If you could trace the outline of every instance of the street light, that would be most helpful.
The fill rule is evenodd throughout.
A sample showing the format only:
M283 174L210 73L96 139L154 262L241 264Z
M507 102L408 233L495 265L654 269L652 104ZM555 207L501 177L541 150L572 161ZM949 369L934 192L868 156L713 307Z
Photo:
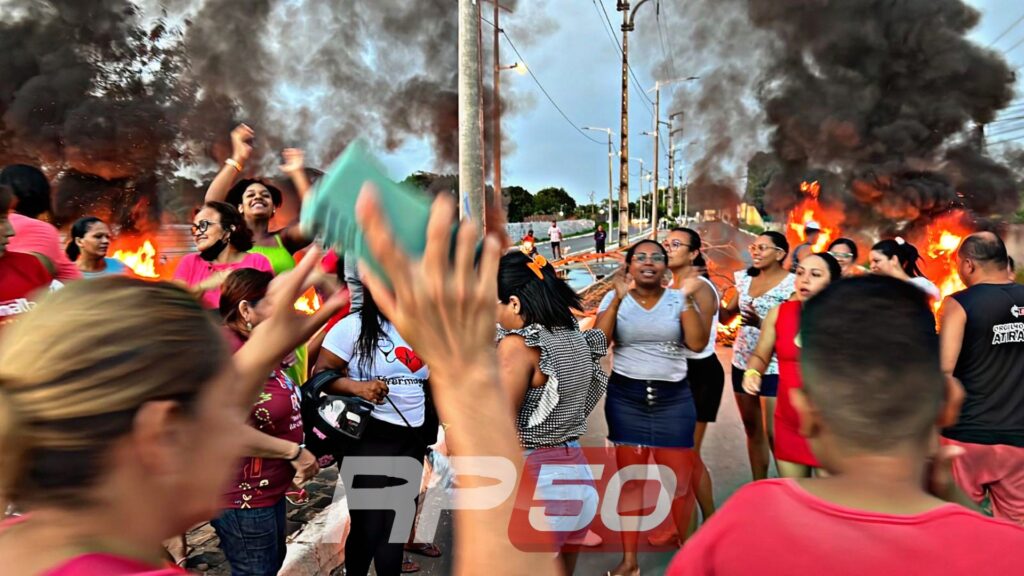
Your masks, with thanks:
M613 132L610 128L583 127L584 130L603 132L607 134L608 144L608 167L609 189L609 196L608 200L609 204L608 223L608 235L612 236L613 218L613 178L612 159L614 155L612 145L612 136ZM620 220L620 228L621 226L621 218Z
M699 76L691 76L684 78L679 78L667 81L656 81L654 88L650 90L655 92L655 105L653 117L654 159L654 200L652 208L652 221L654 224L652 232L652 239L657 240L657 221L658 217L657 213L658 207L657 194L658 196L659 158L660 150L659 145L660 125L663 124L667 125L671 132L671 123L661 122L660 115L660 91L662 87L693 80L698 80Z

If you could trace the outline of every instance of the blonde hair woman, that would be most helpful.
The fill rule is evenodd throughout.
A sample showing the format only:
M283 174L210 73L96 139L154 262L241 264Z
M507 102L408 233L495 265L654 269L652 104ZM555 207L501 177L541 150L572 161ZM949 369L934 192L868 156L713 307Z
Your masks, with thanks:
M254 329L246 345L231 357L221 335L199 303L182 289L167 283L148 283L120 276L73 284L46 299L6 331L0 347L0 506L10 504L24 516L0 523L0 565L10 574L132 574L161 566L161 541L219 513L222 491L229 481L242 448L238 433L247 411L272 370L287 353L313 333L343 302L333 298L311 318L296 313L292 308L318 258L314 257L272 284L266 298L270 316Z

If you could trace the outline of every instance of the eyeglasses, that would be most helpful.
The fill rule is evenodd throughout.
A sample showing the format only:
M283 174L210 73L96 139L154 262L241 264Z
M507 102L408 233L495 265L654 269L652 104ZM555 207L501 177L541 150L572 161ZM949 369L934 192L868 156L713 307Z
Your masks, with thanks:
M838 260L850 260L853 258L853 254L850 252L841 252L831 251L828 253Z
M782 249L776 246L772 245L750 245L749 250L750 253L765 252L771 250L777 250L781 251Z
M204 219L198 222L191 225L191 231L193 235L206 233L211 225L220 225L220 222L210 221Z
M639 253L634 256L634 258L637 262L644 263L648 261L655 263L663 263L667 260L663 254L651 254Z
M667 240L662 243L664 247L670 250L677 250L683 247L690 249L694 247L678 240L673 240L669 241Z

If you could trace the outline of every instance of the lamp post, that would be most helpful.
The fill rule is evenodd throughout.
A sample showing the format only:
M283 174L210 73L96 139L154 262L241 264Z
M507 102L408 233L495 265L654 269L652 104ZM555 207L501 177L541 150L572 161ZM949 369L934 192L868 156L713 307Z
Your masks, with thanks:
M637 9L650 0L639 0L630 12L630 4L628 0L618 0L616 10L623 13L622 34L621 100L620 127L620 184L619 207L620 214L619 221L619 246L624 248L628 245L629 223L628 207L629 195L629 126L628 99L629 83L628 48L628 33L634 30L634 22Z
M608 236L612 236L613 218L613 175L612 160L613 156L612 137L613 132L610 128L583 127L584 130L603 132L607 134L608 150L608 230L607 232ZM621 216L620 218L620 228L621 226Z
M483 228L485 220L483 139L482 134L483 111L481 101L481 70L480 55L481 49L480 4L474 0L458 0L458 130L460 209L460 216L464 219L474 220L479 230Z

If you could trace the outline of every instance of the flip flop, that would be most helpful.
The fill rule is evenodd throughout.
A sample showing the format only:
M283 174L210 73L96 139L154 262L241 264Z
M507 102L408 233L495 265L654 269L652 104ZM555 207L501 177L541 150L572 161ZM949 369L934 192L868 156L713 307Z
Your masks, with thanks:
M404 550L408 552L428 557L435 558L442 556L442 552L439 547L431 543L415 543L411 544L406 544Z
M404 557L401 569L401 573L405 574L418 572L421 570L421 566L416 562L407 557L408 556Z

